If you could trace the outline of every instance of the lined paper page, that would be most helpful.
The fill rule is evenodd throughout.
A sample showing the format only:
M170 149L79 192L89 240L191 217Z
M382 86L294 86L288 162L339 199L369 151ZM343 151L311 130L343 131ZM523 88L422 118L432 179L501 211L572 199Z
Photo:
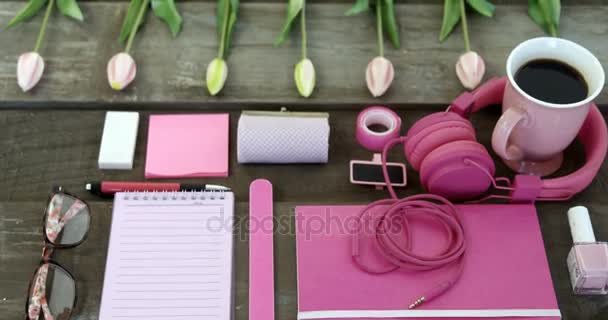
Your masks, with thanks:
M137 319L222 320L231 320L232 292L232 251L233 193L223 193L222 200L217 192L169 193L117 193L115 199L99 320Z

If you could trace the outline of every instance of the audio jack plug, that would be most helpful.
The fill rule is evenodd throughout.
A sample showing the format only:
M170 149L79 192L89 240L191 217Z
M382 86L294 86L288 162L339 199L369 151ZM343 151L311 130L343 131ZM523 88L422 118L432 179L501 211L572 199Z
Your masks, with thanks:
M422 296L409 305L408 309L413 309L418 307L424 303L429 301L442 294L450 288L451 288L454 283L453 281L444 281L435 287L426 294Z

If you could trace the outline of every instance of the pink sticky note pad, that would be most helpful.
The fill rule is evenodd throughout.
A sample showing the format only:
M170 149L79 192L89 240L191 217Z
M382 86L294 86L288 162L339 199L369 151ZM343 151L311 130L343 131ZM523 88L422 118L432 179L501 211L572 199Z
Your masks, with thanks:
M150 115L145 174L146 178L173 178L196 177L228 177L229 127L229 114L223 114L158 115Z

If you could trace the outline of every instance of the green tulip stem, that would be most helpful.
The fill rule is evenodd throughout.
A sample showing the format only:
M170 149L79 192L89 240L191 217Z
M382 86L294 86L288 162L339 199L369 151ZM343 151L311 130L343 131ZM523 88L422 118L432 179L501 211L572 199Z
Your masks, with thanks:
M222 24L221 35L220 44L218 50L218 58L224 59L226 44L229 23L228 25L228 22L230 14L230 1L225 1L224 15Z
M548 26L550 35L554 37L557 37L558 35L557 30L554 24L553 23L549 23Z
M304 1L304 3L301 12L301 50L302 60L306 59L307 57L307 41L306 20L306 5Z
M47 6L47 7L37 39L34 50L32 51L37 52L38 52L44 38L46 29L50 15L54 6L54 0L50 0Z
M466 52L467 52L471 51L470 44L468 28L468 24L466 15L466 11L465 0L460 0L460 6L462 25L463 35L464 39Z
M376 10L377 28L378 48L379 52L379 56L383 57L384 55L384 43L382 25L382 1L384 0L379 0L377 1L376 2Z
M135 35L137 32L141 23L145 13L148 9L150 0L144 0L144 1L139 11L132 29L131 30L126 46L125 51L127 53L129 53L131 49Z
M549 34L553 37L557 37L558 33L555 25L551 22L552 20L546 10L541 10L546 21L547 21L547 25Z

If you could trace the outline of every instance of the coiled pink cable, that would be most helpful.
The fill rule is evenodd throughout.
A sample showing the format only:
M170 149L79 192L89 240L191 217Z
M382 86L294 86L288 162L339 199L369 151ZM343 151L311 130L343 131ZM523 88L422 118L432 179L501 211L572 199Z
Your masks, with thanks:
M385 145L382 154L382 166L384 178L391 198L373 202L363 208L358 217L358 221L352 242L352 256L355 263L363 270L369 273L380 274L391 272L400 269L412 271L428 271L450 266L457 265L456 270L443 281L414 301L409 307L411 309L440 295L452 287L462 274L463 265L462 261L466 249L464 229L458 213L458 209L448 200L440 196L429 194L416 195L404 198L399 198L391 185L386 164L388 151L397 145L405 142L408 137L401 137L392 140ZM431 216L441 224L447 235L448 244L442 252L434 256L416 254L412 249L412 232L409 232L409 220L419 215ZM372 230L373 234L372 238L378 251L392 266L382 269L375 269L368 266L362 261L359 250L362 221L366 215L374 215L378 218ZM396 221L401 223L401 229L406 239L398 241L387 232Z

